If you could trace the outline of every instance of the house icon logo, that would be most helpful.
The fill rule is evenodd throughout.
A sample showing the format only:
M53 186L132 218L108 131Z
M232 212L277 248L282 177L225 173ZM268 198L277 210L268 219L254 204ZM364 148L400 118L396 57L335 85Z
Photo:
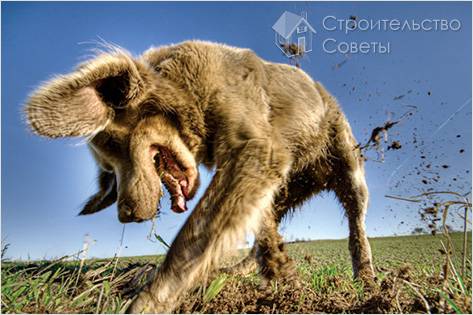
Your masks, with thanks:
M271 28L275 31L275 43L288 58L300 56L306 53L312 51L312 37L316 33L315 29L311 26L307 20L307 12L302 12L300 16L291 12L285 11Z

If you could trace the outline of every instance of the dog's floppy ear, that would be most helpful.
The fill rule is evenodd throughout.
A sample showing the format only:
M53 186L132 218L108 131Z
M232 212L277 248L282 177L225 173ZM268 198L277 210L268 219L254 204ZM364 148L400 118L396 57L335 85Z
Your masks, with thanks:
M79 66L76 71L66 75L56 77L42 86L31 95L25 107L26 118L33 131L38 134L52 138L74 136L89 136L103 129L113 118L115 108L122 108L137 100L143 93L145 84L139 73L137 66L129 55L121 51L113 53L100 55L94 59Z
M117 199L117 187L116 178L114 174L100 169L99 178L98 176L99 191L95 194L89 198L79 215L86 215L95 213L106 208L114 203Z

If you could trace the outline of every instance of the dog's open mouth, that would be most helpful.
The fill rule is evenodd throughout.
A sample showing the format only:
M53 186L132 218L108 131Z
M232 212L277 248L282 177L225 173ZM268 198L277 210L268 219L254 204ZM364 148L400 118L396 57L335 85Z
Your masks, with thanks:
M177 213L181 213L187 210L186 202L189 198L189 182L185 174L184 169L174 155L172 151L165 147L159 146L161 147L155 148L157 153L154 157L155 164L160 177L171 196L171 209Z

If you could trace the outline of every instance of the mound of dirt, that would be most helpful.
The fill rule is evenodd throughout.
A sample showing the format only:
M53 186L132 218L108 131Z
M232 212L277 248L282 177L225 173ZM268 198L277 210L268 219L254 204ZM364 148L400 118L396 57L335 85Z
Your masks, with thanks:
M262 289L259 284L243 279L231 279L214 299L205 304L197 292L189 295L184 298L180 307L174 312L179 313L258 313L262 314L283 313L388 313L397 311L393 302L394 286L387 283L374 291L360 298L356 291L338 292L316 292L307 285L300 288L294 288L290 286L273 283L271 289ZM331 281L337 281L336 276Z
M412 272L408 265L387 273L385 278L370 290L358 290L354 288L343 290L328 290L322 289L317 292L311 288L308 282L297 288L272 281L270 288L263 289L254 277L231 277L220 292L212 300L204 302L201 291L197 291L183 298L180 307L174 312L179 313L254 313L267 314L272 313L368 313L372 314L393 313L425 313L429 311L433 313L452 313L453 309L441 302L441 296L437 293L427 294L421 297L413 294L412 289L413 284L411 280ZM471 310L471 298L456 299L455 303L463 309ZM327 283L328 287L335 287L343 281L339 276L330 276Z

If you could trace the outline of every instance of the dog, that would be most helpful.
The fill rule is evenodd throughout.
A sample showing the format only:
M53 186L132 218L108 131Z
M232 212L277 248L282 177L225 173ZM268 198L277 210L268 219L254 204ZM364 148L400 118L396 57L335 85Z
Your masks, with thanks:
M365 218L369 196L364 174L364 162L349 125L336 100L323 86L297 67L264 61L250 50L205 41L188 41L175 45L153 48L136 58L120 48L111 48L79 66L72 73L56 77L38 88L30 97L25 107L27 121L34 132L45 137L84 137L100 169L98 179L99 191L88 200L80 214L85 215L97 212L117 202L119 222L141 222L153 218L156 214L164 185L171 195L171 209L179 213L187 210L186 202L194 196L199 185L199 164L215 169L215 174L209 186L172 244L153 281L144 288L129 308L128 312L171 312L182 295L215 268L223 251L233 248L249 231L255 234L255 244L250 255L240 267L252 261L259 265L263 279L291 278L295 269L285 250L277 227L283 216L320 191L333 190L345 209L349 225L349 243L354 275L367 283L372 283L374 276L370 246L365 231Z

